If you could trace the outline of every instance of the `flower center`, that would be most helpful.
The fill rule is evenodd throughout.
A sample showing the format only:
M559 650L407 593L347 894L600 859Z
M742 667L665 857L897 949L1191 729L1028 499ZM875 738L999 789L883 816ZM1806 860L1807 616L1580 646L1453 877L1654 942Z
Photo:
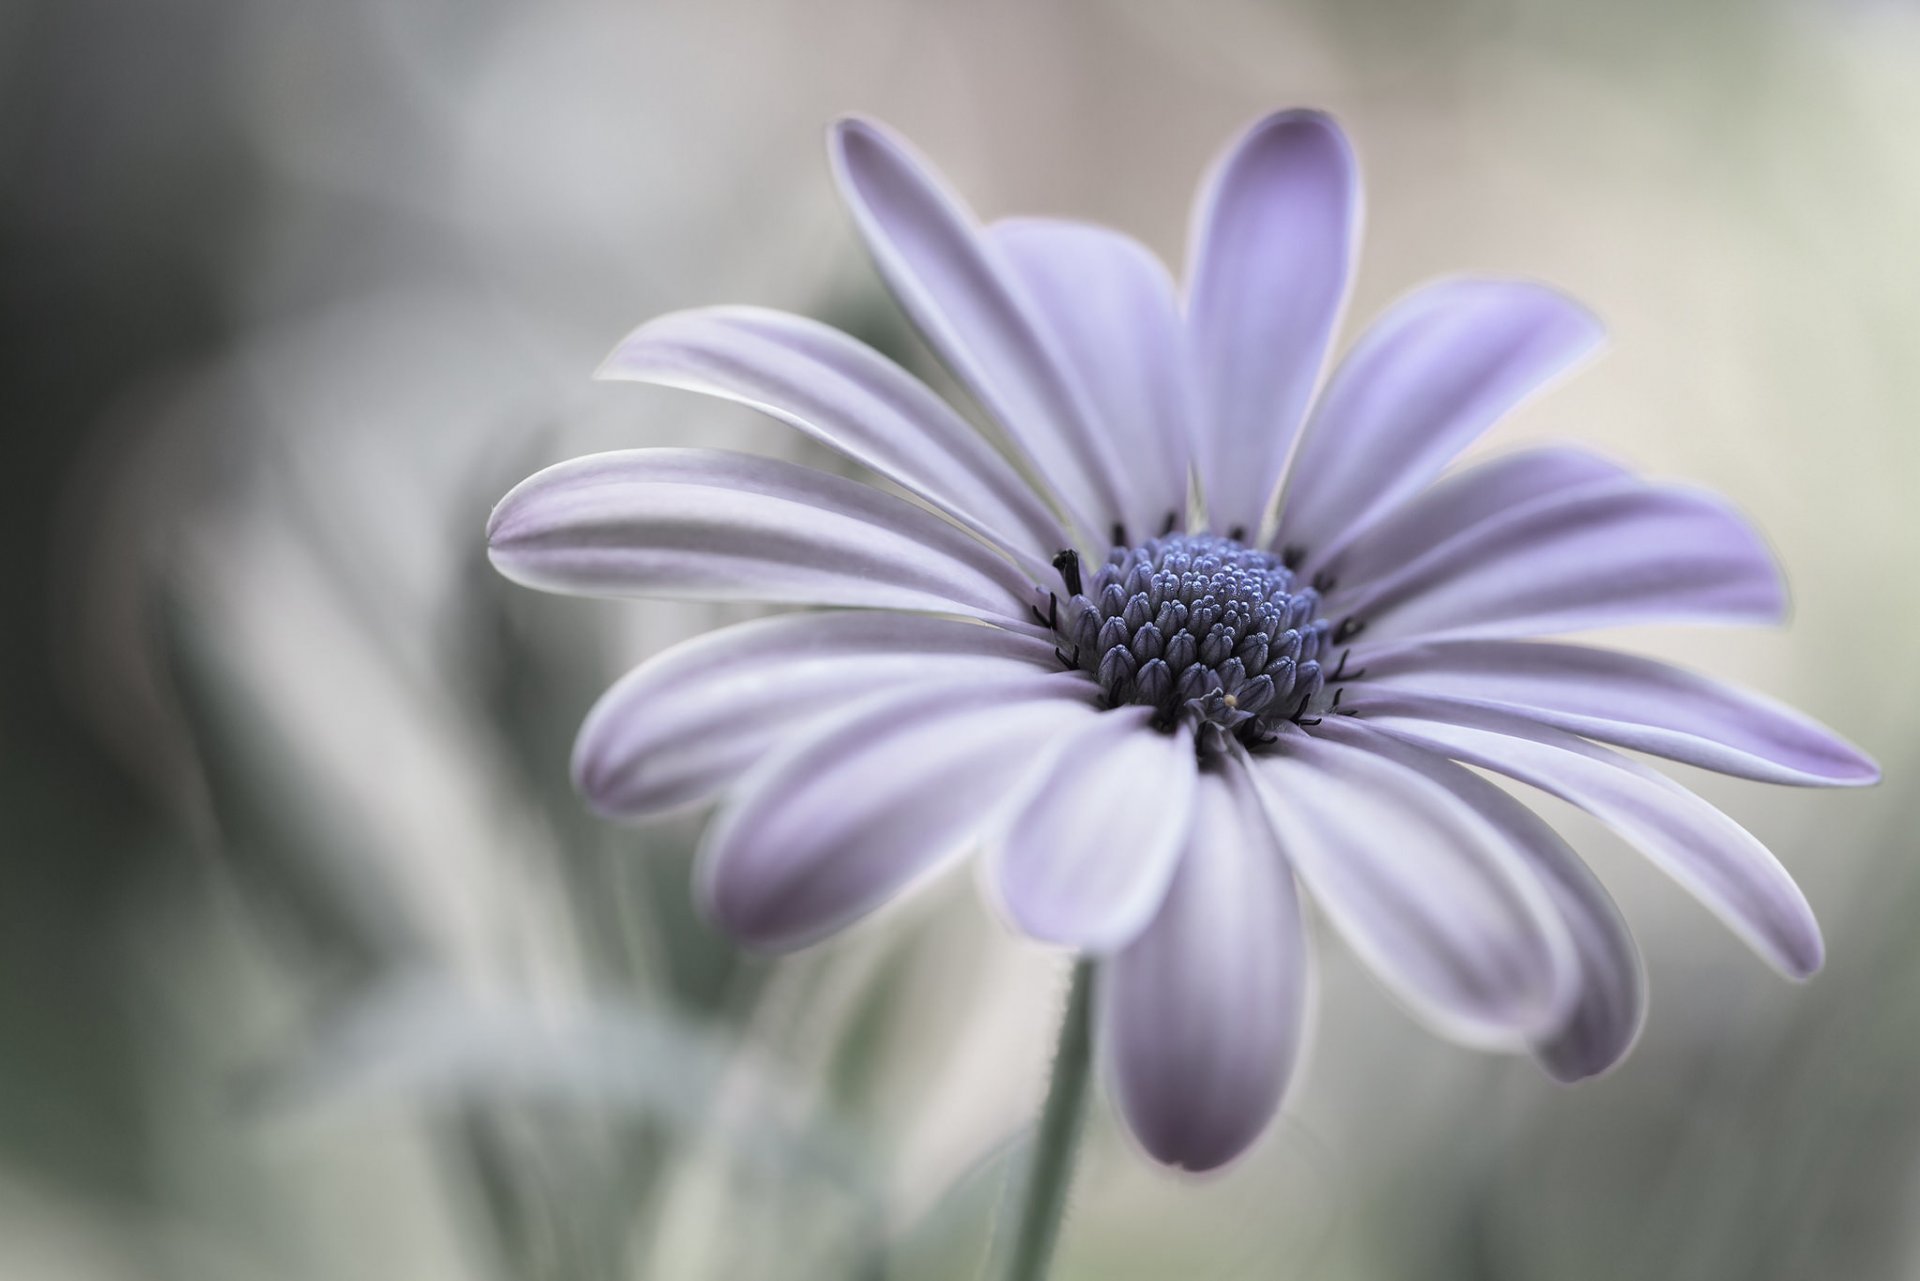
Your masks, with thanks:
M1218 755L1235 737L1250 748L1267 744L1284 722L1312 724L1329 705L1325 695L1330 683L1346 678L1344 657L1329 677L1322 664L1335 645L1336 629L1321 613L1321 591L1297 579L1281 558L1218 535L1170 535L1111 551L1104 565L1083 581L1077 555L1064 551L1056 561L1071 596L1056 614L1062 662L1097 679L1110 706L1143 705L1157 709L1156 724L1166 731L1183 722L1192 727L1201 756Z

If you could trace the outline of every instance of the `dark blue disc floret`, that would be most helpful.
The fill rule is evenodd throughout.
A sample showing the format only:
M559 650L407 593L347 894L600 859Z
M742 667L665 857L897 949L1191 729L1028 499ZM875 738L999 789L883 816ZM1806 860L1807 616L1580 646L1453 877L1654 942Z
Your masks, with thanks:
M1329 683L1322 665L1333 646L1334 624L1320 616L1321 592L1300 581L1279 557L1218 535L1175 535L1114 549L1100 569L1083 582L1077 562L1060 567L1071 597L1056 614L1064 661L1096 678L1111 706L1142 705L1157 709L1156 723L1165 729L1188 723L1203 757L1224 751L1231 737L1252 748L1266 744L1283 722L1312 723Z

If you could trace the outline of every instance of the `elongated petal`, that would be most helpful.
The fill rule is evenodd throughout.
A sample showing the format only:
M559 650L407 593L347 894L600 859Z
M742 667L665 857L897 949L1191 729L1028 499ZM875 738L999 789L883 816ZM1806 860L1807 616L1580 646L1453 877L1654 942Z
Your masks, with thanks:
M1358 589L1341 588L1337 609L1363 618L1373 641L1446 635L1509 636L1653 622L1759 623L1779 621L1786 609L1785 585L1767 547L1750 525L1722 500L1704 492L1630 482L1604 483L1535 502L1474 526L1393 574Z
M978 532L1044 564L1070 541L1056 518L1006 460L960 415L905 370L846 334L806 318L760 308L720 307L668 314L642 326L626 338L603 365L598 376L679 387L749 405L782 420L951 513Z
M1439 755L1408 744L1389 746L1378 741L1386 736L1360 722L1345 717L1327 724L1332 735L1365 742L1450 791L1501 833L1507 846L1519 855L1554 902L1575 949L1580 969L1579 994L1562 1025L1537 1039L1533 1051L1554 1077L1569 1082L1597 1075L1622 1060L1639 1035L1646 1013L1646 982L1637 947L1619 911L1591 871L1543 819L1487 781Z
M698 878L698 893L707 915L736 939L755 948L788 949L818 940L870 911L996 825L1023 777L1044 765L1065 738L1095 714L1087 702L1092 686L1066 676L977 685L965 691L898 689L865 701L810 736L797 738L757 766L709 829Z
M1134 939L1158 909L1182 848L1192 811L1195 776L1193 740L1185 730L1163 735L1150 727L1152 708L1123 708L1098 717L1064 745L1058 758L1013 813L993 864L1000 895L1015 925L1033 938L1097 952L1111 951Z
M1327 719L1334 731L1315 738L1296 730L1283 735L1273 754L1253 758L1284 850L1309 892L1387 987L1446 1035L1472 1044L1518 1049L1562 1026L1578 990L1578 960L1554 904L1502 832L1452 793L1359 737L1342 742L1338 718Z
M1170 515L1184 522L1188 498L1189 428L1193 413L1185 334L1171 276L1153 254L1131 238L1095 225L1048 219L1023 218L992 223L987 234L1003 253L1114 448L1119 467L1115 480L1123 505L1116 517L1132 539L1160 531Z
M1567 297L1540 285L1516 281L1465 279L1431 284L1397 304L1368 330L1334 374L1307 430L1289 478L1278 543L1330 558L1347 536L1421 490L1465 447L1515 406L1597 347L1603 335L1596 319Z
M1103 1062L1115 1101L1130 1131L1156 1160L1193 1171L1213 1170L1238 1156L1258 1137L1280 1106L1305 1032L1309 962L1293 879L1245 772L1238 765L1200 775L1191 828L1171 887L1147 931L1104 966L1098 993Z
M1423 699L1415 695L1371 690L1362 682L1352 703L1370 725L1461 761L1505 774L1589 811L1637 847L1702 902L1776 968L1791 977L1803 978L1820 968L1824 951L1816 919L1792 878L1765 847L1726 815L1668 778L1616 752L1515 714Z
M1203 414L1198 441L1203 483L1213 528L1257 531L1308 408L1346 299L1359 235L1361 196L1357 162L1334 121L1315 111L1288 111L1266 117L1249 128L1218 160L1195 208L1188 272L1188 307Z
M1363 651L1368 682L1436 699L1516 713L1572 733L1729 774L1776 783L1825 786L1859 786L1877 781L1880 772L1868 757L1813 720L1762 695L1652 660L1608 650L1553 643L1486 639L1461 639L1410 643Z
M745 623L684 641L636 668L608 691L590 712L575 743L574 782L598 812L615 817L635 817L709 798L736 782L747 768L816 721L886 689L936 689L1044 672L1056 662L1047 642L971 622L886 612L787 615Z
M1475 526L1554 495L1564 495L1596 483L1625 480L1630 475L1619 465L1586 451L1559 446L1525 450L1479 463L1441 481L1364 529L1332 559L1308 554L1301 559L1302 570L1310 575L1324 569L1351 587L1360 587L1397 571Z
M768 458L712 450L646 449L589 456L552 466L516 486L496 507L488 526L490 559L505 576L529 586L564 593L748 600L903 609L1018 621L1034 589L1012 566L960 530L904 500L843 478Z
M841 193L876 264L900 304L956 374L1025 451L1075 516L1091 529L1102 531L1124 506L1114 483L1116 461L1043 324L1039 321L1009 263L983 235L969 210L901 140L871 121L844 118L831 131L830 156Z

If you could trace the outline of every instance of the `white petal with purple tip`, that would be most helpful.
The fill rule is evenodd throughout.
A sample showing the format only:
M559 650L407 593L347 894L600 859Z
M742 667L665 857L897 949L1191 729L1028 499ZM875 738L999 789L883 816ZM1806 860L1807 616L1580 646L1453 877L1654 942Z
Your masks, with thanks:
M890 608L1023 622L1034 587L1010 563L944 520L901 499L853 481L773 459L713 450L646 449L589 456L552 466L516 486L497 506L488 525L490 559L501 572L517 582L555 592L738 600Z
M1113 1096L1131 1132L1155 1160L1197 1172L1217 1168L1243 1152L1267 1126L1284 1095L1304 1035L1310 974L1303 922L1291 874L1244 768L1234 764L1200 775L1192 820L1174 880L1147 930L1103 967L1098 989L1101 1054Z
M1598 346L1603 334L1597 320L1571 299L1541 285L1518 281L1463 279L1430 284L1399 303L1371 326L1335 372L1315 411L1290 472L1276 546L1300 546L1316 557L1331 558L1350 534L1419 491L1493 423Z
M1368 686L1399 689L1435 700L1507 711L1576 734L1728 774L1775 783L1822 786L1862 786L1877 781L1880 772L1870 759L1809 717L1762 695L1657 661L1614 651L1545 642L1490 639L1455 639L1369 647L1355 654L1355 665L1366 668Z
M1577 954L1580 972L1579 992L1563 1024L1537 1039L1532 1050L1552 1075L1565 1082L1596 1076L1620 1061L1630 1049L1644 1024L1647 988L1638 950L1624 919L1597 879L1561 837L1542 818L1486 780L1439 755L1405 743L1379 742L1387 736L1375 733L1371 746L1446 788L1502 833L1507 846L1518 854L1554 902ZM1336 721L1333 733L1359 737L1371 733L1364 721Z
M1188 267L1188 313L1202 414L1195 436L1212 527L1223 532L1237 526L1256 534L1308 408L1343 308L1359 239L1361 196L1357 163L1343 134L1329 117L1314 111L1286 111L1261 119L1240 136L1216 163L1195 206Z
M1308 551L1300 566L1309 576L1325 568L1350 587L1360 587L1397 570L1472 527L1555 494L1563 494L1601 482L1629 479L1627 469L1588 451L1561 447L1545 447L1525 450L1476 464L1441 480L1417 496L1388 512L1356 535L1332 560Z
M815 941L865 915L997 825L1023 779L1050 760L1064 740L1093 716L1088 684L1059 674L955 689L904 688L866 699L811 735L797 737L755 768L709 829L698 876L698 893L710 918L739 941L756 947L785 950Z
M1670 779L1611 750L1511 713L1466 707L1388 691L1370 692L1361 684L1352 703L1369 725L1458 760L1507 775L1588 811L1637 847L1694 895L1782 973L1803 979L1821 967L1824 951L1817 920L1789 874L1758 840L1713 806Z
M1164 265L1137 241L1103 227L1054 219L1023 218L995 222L986 231L1024 284L1026 293L1122 463L1115 479L1124 505L1114 518L1135 541L1162 530L1170 517L1183 524L1188 501L1189 425L1193 412L1185 336L1172 280Z
M1164 734L1151 728L1152 708L1126 707L1106 713L1066 743L1051 769L1035 778L1031 791L1012 813L992 863L993 878L1010 917L1029 937L1099 953L1122 947L1140 932L1159 906L1180 853L1192 811L1196 776L1192 735L1184 728Z
M643 663L607 691L588 715L575 744L574 782L597 811L614 817L635 817L708 798L734 783L748 767L814 723L883 690L918 687L930 690L1043 672L1058 665L1046 641L964 621L886 612L788 614L745 623L687 640Z
M718 307L669 314L643 325L626 338L602 366L599 376L679 387L748 404L786 422L955 515L975 531L1043 564L1072 541L1033 490L975 428L918 380L874 350L835 329L806 318L760 308Z
M830 155L840 190L880 271L897 300L960 379L1018 443L1074 515L1091 530L1102 532L1124 505L1115 482L1119 462L1032 307L1014 270L980 229L972 215L905 142L871 121L845 118L830 135Z
M1297 730L1283 734L1273 753L1254 758L1254 768L1287 857L1317 903L1385 984L1443 1033L1468 1043L1496 1048L1520 1048L1563 1025L1578 991L1578 960L1556 908L1505 834L1447 790L1367 746L1367 735L1352 735L1334 716L1318 738Z
M1330 607L1365 620L1369 641L1446 635L1511 636L1655 622L1760 623L1779 621L1786 608L1785 586L1771 553L1752 527L1724 501L1701 490L1607 481L1521 506L1468 529L1393 573L1358 588L1341 587Z

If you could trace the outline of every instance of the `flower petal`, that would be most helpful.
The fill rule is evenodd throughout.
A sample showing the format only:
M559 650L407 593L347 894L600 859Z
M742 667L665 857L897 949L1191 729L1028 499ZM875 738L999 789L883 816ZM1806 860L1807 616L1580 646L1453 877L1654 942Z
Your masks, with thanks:
M1329 717L1314 737L1296 729L1282 735L1272 752L1252 759L1283 847L1313 898L1386 985L1445 1035L1476 1045L1516 1049L1562 1026L1577 992L1578 962L1554 904L1503 832L1371 736L1353 733L1340 717Z
M1638 950L1620 913L1595 876L1544 819L1489 782L1441 756L1402 743L1395 758L1447 789L1503 834L1507 847L1518 853L1555 904L1576 952L1581 976L1578 995L1564 1023L1535 1042L1534 1053L1557 1079L1570 1082L1601 1074L1624 1057L1639 1035L1646 1013L1646 984ZM1372 732L1366 723L1345 719L1334 724L1335 735L1362 736Z
M1333 375L1306 431L1290 474L1276 546L1299 546L1318 558L1331 559L1349 535L1424 488L1458 453L1514 407L1596 348L1603 335L1597 320L1571 299L1541 285L1518 281L1463 279L1432 283L1403 300L1370 327Z
M1099 226L1054 219L1024 218L994 222L986 232L1024 285L1025 293L1118 455L1119 468L1115 481L1124 505L1115 517L1133 540L1161 531L1170 515L1184 524L1188 500L1189 426L1193 415L1185 336L1172 279L1161 261L1132 238Z
M753 406L801 430L959 518L973 530L1045 565L1055 551L1072 544L1058 521L1015 470L968 422L912 375L856 339L810 319L761 308L719 307L667 314L630 333L604 364L597 376L679 387Z
M1730 818L1677 783L1616 752L1515 714L1423 699L1415 695L1372 689L1364 682L1353 687L1352 705L1371 726L1466 763L1499 772L1585 809L1642 850L1780 971L1795 979L1811 975L1822 964L1823 948L1817 920L1792 878L1767 849Z
M1057 675L953 689L895 689L865 701L813 734L792 740L756 767L708 831L696 888L705 911L719 926L746 945L771 949L794 948L818 940L872 910L992 827L1015 794L1016 783L1047 761L1063 740L1091 717L1091 684Z
M830 155L840 190L880 271L898 301L957 376L1020 445L1071 512L1086 528L1102 533L1124 505L1114 484L1116 461L1043 325L1038 321L1010 265L980 231L972 215L905 142L873 122L849 118L838 122L830 135Z
M1188 305L1198 387L1204 406L1197 443L1209 515L1214 529L1258 531L1307 411L1345 302L1359 238L1361 196L1357 162L1343 134L1329 117L1312 111L1285 111L1259 120L1229 147L1214 167L1195 208L1188 271Z
M1628 479L1629 473L1617 464L1581 449L1545 447L1525 450L1476 464L1440 481L1362 530L1332 559L1309 554L1299 563L1309 577L1323 570L1355 588L1402 569L1434 547L1510 510L1557 494L1563 495L1596 483Z
M992 866L998 889L1012 920L1023 932L1039 940L1101 953L1123 946L1144 928L1161 903L1185 839L1193 804L1196 771L1192 736L1185 729L1163 734L1150 727L1153 708L1126 707L1102 715L1067 742L1049 772L1036 776L1034 787L1013 813Z
M1538 500L1471 527L1394 573L1360 588L1342 588L1330 607L1364 620L1370 641L1449 635L1506 636L1654 622L1754 623L1779 621L1786 609L1785 585L1768 548L1749 524L1721 499L1705 492L1626 481L1600 484Z
M748 622L692 638L641 664L607 691L588 714L576 743L573 762L575 784L599 813L615 817L636 817L714 796L792 734L877 692L911 686L929 689L1043 672L1054 663L1050 645L1039 639L969 622L888 612L791 614Z
M1572 733L1732 775L1776 783L1823 786L1858 786L1876 782L1880 772L1868 757L1813 720L1762 695L1650 659L1607 650L1545 642L1459 638L1366 649L1355 661L1366 669L1368 684L1405 690L1432 699L1511 712Z
M563 593L747 600L918 610L1020 622L1034 588L1012 565L958 529L904 500L853 481L773 459L713 450L645 449L588 456L552 466L516 486L495 509L488 526L490 559L503 574L525 585Z
M1307 1019L1309 964L1303 924L1292 876L1245 770L1237 764L1200 775L1191 828L1171 886L1148 929L1103 967L1098 992L1103 1061L1113 1096L1130 1131L1156 1160L1193 1171L1212 1170L1238 1156L1259 1136L1276 1111L1292 1074Z

